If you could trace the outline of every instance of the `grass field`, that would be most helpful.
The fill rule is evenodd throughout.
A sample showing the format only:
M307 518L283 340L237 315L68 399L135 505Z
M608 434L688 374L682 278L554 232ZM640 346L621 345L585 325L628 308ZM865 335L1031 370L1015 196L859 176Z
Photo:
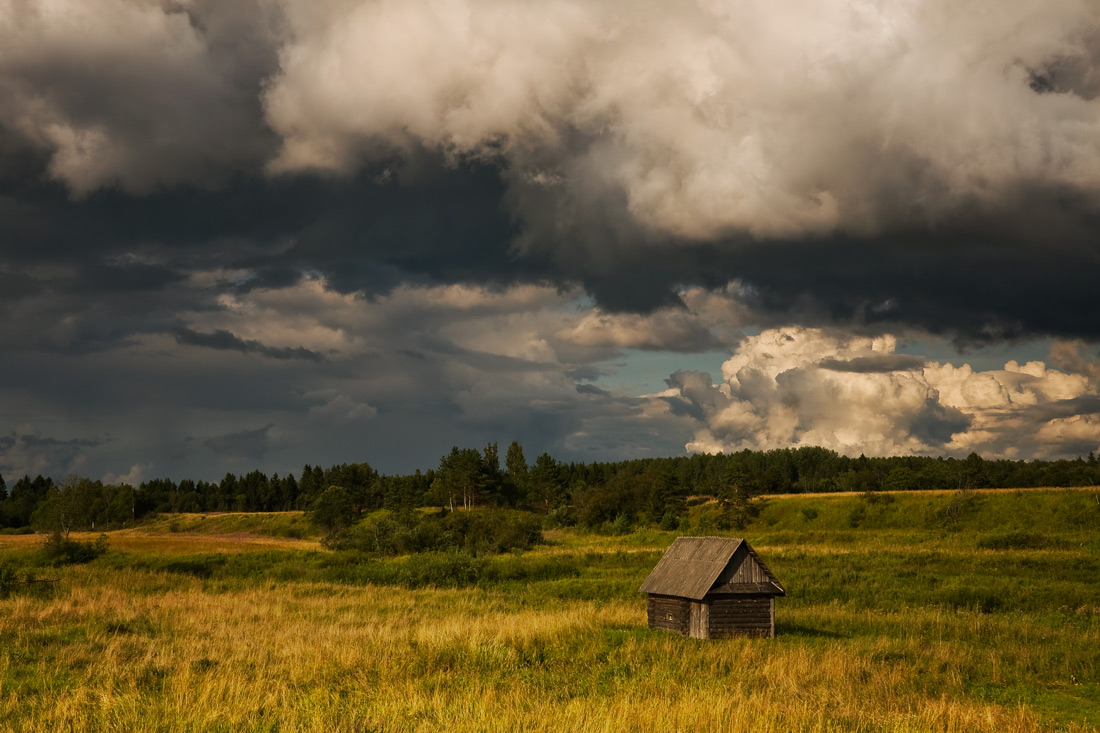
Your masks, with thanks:
M635 590L676 533L649 530L613 537L549 530L546 544L526 554L485 558L440 554L381 560L324 551L301 514L173 516L109 535L110 552L88 564L55 568L42 565L35 536L0 536L0 564L60 581L18 590L0 601L0 730L66 730L687 731L1015 731L1100 729L1100 503L1097 490L878 496L799 496L768 500L752 524L735 534L749 539L791 595L777 600L777 639L696 641L645 628L645 600ZM691 533L715 533L713 505L693 507Z

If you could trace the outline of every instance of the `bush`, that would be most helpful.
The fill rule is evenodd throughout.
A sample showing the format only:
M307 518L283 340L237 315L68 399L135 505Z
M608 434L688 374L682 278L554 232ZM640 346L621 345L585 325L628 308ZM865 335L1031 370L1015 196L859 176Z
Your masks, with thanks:
M357 520L358 514L353 505L350 493L343 487L333 485L324 491L312 504L310 515L311 520L330 535L335 535L349 527Z
M819 516L819 511L816 507L812 506L808 506L801 509L801 514L805 522L811 521Z
M866 518L867 514L866 508L862 505L858 505L852 509L847 518L848 526L854 528L858 527Z
M615 519L600 526L599 533L604 535L619 536L629 534L633 528L633 524L630 517L626 514L618 514Z
M474 585L480 577L482 564L472 557L463 553L454 552L450 553L427 553L411 557L403 563L397 575L399 583L409 588L416 588L428 586L441 587L463 587Z
M3 562L0 566L0 599L5 599L17 593L22 593L42 597L48 597L52 595L56 586L56 581L36 578L30 571L22 575L15 567Z
M42 544L42 551L48 564L57 565L79 564L89 562L104 554L108 548L107 536L103 533L92 543L79 542L69 538L59 531L49 534Z
M12 567L3 563L0 567L0 599L8 597L13 592L20 581L17 571Z
M933 523L941 527L950 527L958 523L960 519L978 508L980 502L973 492L964 489L956 492L946 506L936 511L933 516Z
M566 506L558 506L549 512L545 520L545 526L548 528L561 528L575 526L578 520L577 513L572 507Z
M325 545L333 549L358 551L377 556L393 556L429 552L464 552L471 555L494 554L527 549L541 541L541 523L533 516L493 509L484 511L466 511L442 514L422 515L412 512L371 517L354 527L326 538Z

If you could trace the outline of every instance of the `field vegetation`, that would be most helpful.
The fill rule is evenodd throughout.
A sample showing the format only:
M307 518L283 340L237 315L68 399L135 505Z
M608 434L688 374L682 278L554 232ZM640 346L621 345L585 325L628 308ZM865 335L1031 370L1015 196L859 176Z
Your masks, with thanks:
M967 491L781 496L748 500L741 529L728 528L728 505L691 497L675 529L550 527L520 552L466 543L435 509L402 516L379 511L358 524L359 540L321 545L328 532L301 513L165 515L122 530L70 534L70 541L100 547L102 553L60 564L43 545L44 535L0 535L0 730L493 731L535 730L980 731L1098 730L1100 714L1100 489L989 492ZM777 639L697 641L647 629L639 584L677 534L725 534L746 536L790 592L777 601ZM398 548L373 545L398 525L412 536L423 526L452 540ZM491 535L494 527L535 521L535 515L517 512L461 522Z

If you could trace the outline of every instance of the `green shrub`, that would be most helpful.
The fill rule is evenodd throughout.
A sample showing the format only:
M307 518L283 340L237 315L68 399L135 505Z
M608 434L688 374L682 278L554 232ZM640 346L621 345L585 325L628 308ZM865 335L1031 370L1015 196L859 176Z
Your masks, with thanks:
M0 563L0 599L7 598L18 593L39 597L52 597L56 588L56 581L38 578L31 572L21 573L13 566L7 563Z
M865 506L861 505L858 505L852 509L847 518L848 527L857 528L867 517L867 512Z
M618 514L615 519L600 526L598 530L599 534L614 536L619 536L629 534L633 528L633 523L629 515L625 514Z
M800 512L805 522L811 521L819 516L819 511L816 507L812 506L803 507Z
M378 514L349 529L326 538L325 545L333 549L358 551L374 556L393 556L429 552L464 552L471 555L492 554L528 549L541 541L541 524L537 518L523 513L494 509L482 511L467 511L425 515L409 511L396 514Z
M949 528L954 526L965 516L975 511L979 505L978 497L973 492L966 490L960 490L953 495L947 505L935 511L932 518L932 523L937 526Z
M89 562L103 555L108 550L108 543L106 534L101 535L93 542L89 543L72 540L59 531L49 534L42 544L42 550L46 563L52 565L58 565L79 564Z
M12 594L15 590L20 580L18 572L12 567L6 564L0 564L0 599L5 598Z
M346 488L332 485L319 495L312 505L310 513L311 520L318 526L322 528L330 535L334 535L352 525L359 516L353 505L350 493Z
M575 526L578 520L577 513L573 507L563 505L556 507L547 514L544 525L548 528L562 528Z
M399 583L409 588L416 588L428 586L441 587L466 587L476 583L481 575L482 563L469 555L457 552L449 553L426 553L412 556L403 562L397 576Z

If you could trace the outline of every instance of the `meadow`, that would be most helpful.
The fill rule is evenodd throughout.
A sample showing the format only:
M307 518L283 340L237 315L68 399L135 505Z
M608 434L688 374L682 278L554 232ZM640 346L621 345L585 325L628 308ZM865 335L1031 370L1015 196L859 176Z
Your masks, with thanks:
M547 529L545 543L526 553L481 557L443 552L387 559L326 550L301 513L168 516L108 535L108 552L85 564L53 566L44 560L37 535L0 535L0 564L10 573L57 582L0 585L0 679L0 730L391 731L678 731L1089 731L1100 727L1100 489L770 497L742 530L718 531L714 505L698 502L680 532L641 530L616 537ZM645 628L645 600L636 589L677 534L726 534L746 537L789 590L776 604L777 639L697 641Z

